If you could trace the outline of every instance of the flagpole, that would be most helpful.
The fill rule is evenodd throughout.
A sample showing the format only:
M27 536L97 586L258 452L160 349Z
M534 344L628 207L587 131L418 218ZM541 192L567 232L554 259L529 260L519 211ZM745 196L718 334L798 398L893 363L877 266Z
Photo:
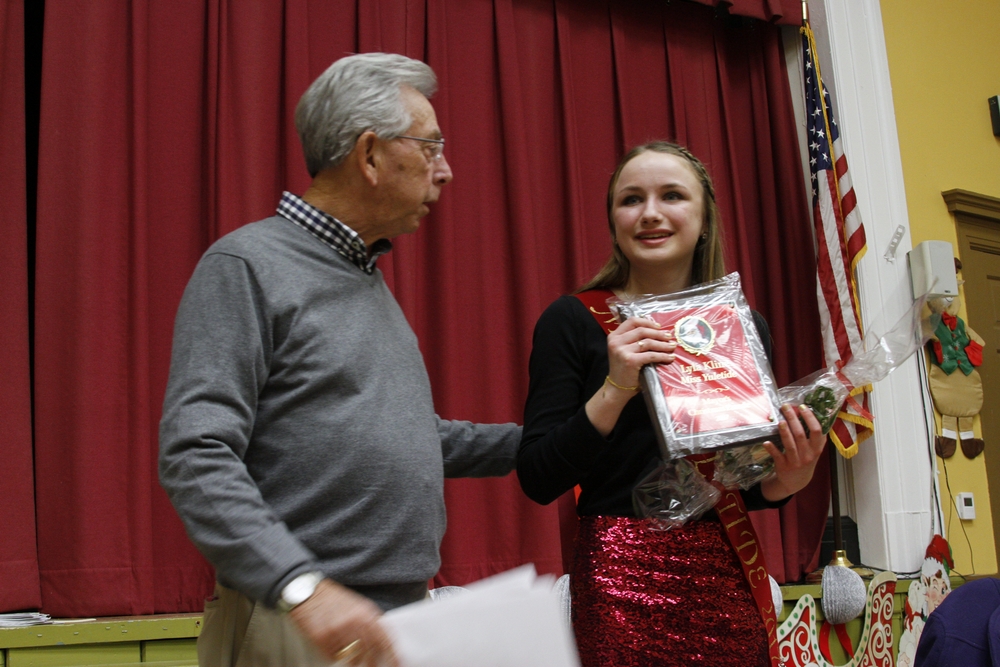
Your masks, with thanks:
M830 562L807 574L805 578L808 583L819 583L822 579L825 566L842 566L850 569L863 577L871 577L875 574L867 568L854 566L849 560L844 548L839 488L838 449L833 443L841 444L832 431L827 443L829 466L831 517L833 521L833 554ZM819 136L825 136L829 143L828 147L831 169L836 169L837 160L834 151L834 143L830 117L827 109L825 88L822 82L819 65L818 51L808 18L808 0L802 0L803 24L801 31L807 44L806 59L807 71L811 64L816 83L818 112L822 114L822 123ZM838 222L842 225L846 218L842 208L843 203L840 188L840 174L832 182L834 214ZM860 333L861 320L856 293L857 288L853 275L848 275L849 288L855 319ZM842 229L844 249L849 245L846 230ZM841 418L848 417L845 406L845 412L840 413ZM851 264L852 274L855 266Z
M818 583L822 581L823 573L826 566L842 566L852 570L864 578L870 578L874 576L874 572L870 569L863 566L857 566L849 560L843 543L842 520L840 505L838 459L837 449L828 442L827 449L830 461L830 476L831 517L833 521L833 552L830 562L807 574L805 578L807 583Z
M831 489L830 496L831 494L832 517L834 521L834 549L835 555L839 552L844 551L843 537L842 532L842 520L840 508L839 481L839 475L836 447L828 447L830 462L830 470L829 474Z

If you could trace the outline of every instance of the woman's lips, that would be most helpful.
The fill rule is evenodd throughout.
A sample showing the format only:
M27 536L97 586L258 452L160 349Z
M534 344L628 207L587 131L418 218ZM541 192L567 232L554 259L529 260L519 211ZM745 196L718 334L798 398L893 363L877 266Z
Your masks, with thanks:
M656 232L658 233L639 235L636 238L639 242L648 245L656 245L666 241L673 236L673 232Z

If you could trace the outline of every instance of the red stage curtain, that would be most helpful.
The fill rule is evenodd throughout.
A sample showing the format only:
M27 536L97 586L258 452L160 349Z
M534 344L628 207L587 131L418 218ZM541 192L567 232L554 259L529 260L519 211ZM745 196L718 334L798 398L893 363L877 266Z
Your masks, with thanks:
M593 274L610 252L603 200L608 176L625 147L653 138L672 138L689 145L712 170L732 252L752 303L769 318L775 338L777 380L784 383L818 368L820 356L811 238L778 28L771 23L736 18L698 4L601 0L292 0L239 4L210 0L175 3L77 0L46 5L39 170L35 320L35 471L38 550L44 611L58 615L104 615L199 610L212 582L211 570L190 544L156 480L156 436L177 302L198 258L212 240L242 224L271 214L283 187L300 193L309 182L292 125L292 110L307 84L335 59L349 52L387 50L427 60L439 75L441 91L434 100L456 177L418 233L401 239L380 265L419 337L442 416L483 421L521 421L532 325L546 304ZM459 584L530 560L547 572L562 572L558 509L527 502L513 478L448 482L449 521L438 584ZM770 565L794 580L817 550L828 500L822 480L770 521ZM813 525L799 516L805 508L821 507L823 517Z
M0 505L3 509L0 513L0 611L37 608L41 602L36 546L32 455L29 348L28 253L26 182L24 31L23 0L0 1L0 157L0 237L0 397Z
M699 3L712 6L718 6L727 9L731 14L750 17L783 25L802 26L802 0L693 0Z

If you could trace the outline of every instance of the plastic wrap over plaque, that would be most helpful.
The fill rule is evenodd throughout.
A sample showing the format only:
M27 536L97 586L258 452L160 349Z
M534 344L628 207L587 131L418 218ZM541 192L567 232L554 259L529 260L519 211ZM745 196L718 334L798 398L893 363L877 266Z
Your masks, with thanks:
M641 378L644 394L658 437L663 458L668 461L689 455L775 439L780 417L777 388L750 309L742 292L738 273L731 273L723 278L668 295L644 297L633 301L608 300L612 310L622 319L636 315L654 320L676 338L675 362L668 364L654 364L643 368Z
M746 490L769 477L774 473L774 460L761 444L754 444L727 449L720 451L715 459L714 480L726 488L733 488L737 487Z
M721 492L701 475L693 464L683 458L665 463L662 462L633 489L633 506L638 516L650 519L652 529L664 531L682 526L689 520L696 519L714 506L721 496Z

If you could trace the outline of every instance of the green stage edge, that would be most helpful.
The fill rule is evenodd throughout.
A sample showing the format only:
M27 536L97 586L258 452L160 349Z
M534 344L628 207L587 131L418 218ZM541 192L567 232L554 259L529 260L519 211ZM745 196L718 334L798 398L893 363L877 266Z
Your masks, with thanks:
M0 629L0 667L95 667L104 666L129 667L197 667L196 640L201 630L202 614L183 614L105 618L60 624ZM816 598L819 615L822 619L822 590L820 585L782 585L784 606L778 622L783 621L799 599L807 593ZM893 622L893 649L896 654L902 629L902 613L911 580L898 580L894 597ZM833 633L831 639L831 656L836 664L844 664L848 658ZM864 619L858 618L847 624L848 633L854 643L860 637ZM964 583L964 579L952 577L953 588Z

